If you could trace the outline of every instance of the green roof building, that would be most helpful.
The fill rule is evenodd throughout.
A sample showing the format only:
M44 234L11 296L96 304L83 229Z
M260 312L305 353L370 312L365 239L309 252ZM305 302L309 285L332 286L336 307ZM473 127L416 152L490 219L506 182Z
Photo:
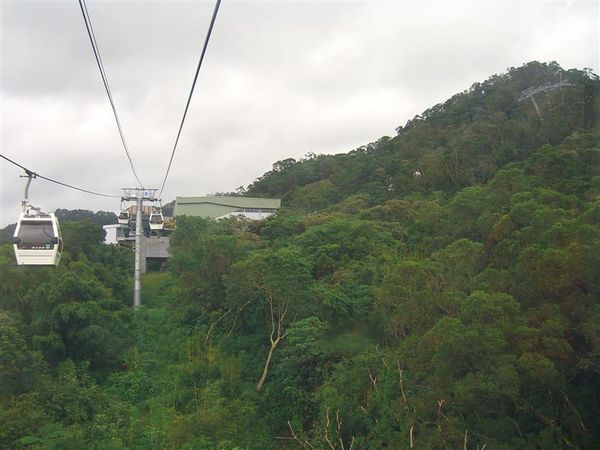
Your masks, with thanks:
M184 215L210 218L217 219L234 216L243 216L255 220L263 219L276 212L281 207L281 200L277 199L227 196L205 196L203 197L176 197L175 205L173 215L175 217Z

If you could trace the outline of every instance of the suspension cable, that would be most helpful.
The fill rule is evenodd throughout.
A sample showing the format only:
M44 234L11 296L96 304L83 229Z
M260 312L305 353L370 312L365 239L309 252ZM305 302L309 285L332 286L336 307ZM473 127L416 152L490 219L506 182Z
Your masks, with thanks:
M160 189L159 198L161 198L170 170L180 137L186 117L197 80L202 63L204 59L207 48L213 28L219 8L221 0L217 0L214 9L211 21L207 33L201 54L187 101L180 125L172 151L166 172Z
M125 138L109 84L97 43L87 8L85 0L79 0L79 3L87 31L98 67L102 78L102 81L109 99L123 147L130 164L131 169L140 186L143 187L143 184L140 180L134 166Z
M120 195L113 195L105 194L74 186L51 178L47 177L28 169L22 165L1 154L0 155L1 158L18 167L24 170L28 176L31 176L43 179L50 182L72 189L86 193L99 196L113 198L120 198Z

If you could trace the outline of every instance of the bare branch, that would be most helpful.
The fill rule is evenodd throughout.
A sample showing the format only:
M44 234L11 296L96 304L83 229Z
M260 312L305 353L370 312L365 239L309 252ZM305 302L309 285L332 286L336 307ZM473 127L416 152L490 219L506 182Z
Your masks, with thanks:
M438 406L437 415L437 426L439 431L441 432L441 426L440 421L441 413L441 409L445 401L444 399L441 399L437 401Z
M446 438L441 426L441 417L443 417L442 408L445 402L444 398L439 400L438 401L437 422L437 427L444 444L444 449L448 450L448 448Z
M267 292L267 298L270 310L271 322L271 326L270 341L272 345L274 341L273 335L274 337L275 331L275 320L273 304L273 299L271 295Z
M373 386L373 389L376 390L377 386L376 387L377 381L377 377L374 377L371 372L370 369L371 368L368 368L368 372L370 380Z
M328 432L330 423L329 412L329 407L326 407L326 424L324 432L324 438L328 445L330 449L331 450L336 450L334 446L329 438Z
M580 414L579 413L572 404L565 393L563 396L566 402L573 412L574 412L578 419L580 428L583 430L581 431L587 432L587 429Z
M548 417L539 411L535 410L530 404L526 403L525 404L526 407L517 404L517 408L528 410L545 425L550 428L556 431L558 435L566 445L577 450L581 450L579 446L569 440L564 434L561 427L557 423L556 419Z
M233 309L234 308L229 308L224 314L215 321L211 323L205 339L205 345L207 345L210 339L210 337L215 326L230 313Z
M243 305L239 307L231 327L227 334L228 337L230 337L237 323L237 321L241 313L245 307L246 306L254 300L255 299L251 299L247 301L243 304Z
M289 420L287 422L289 428L292 435L292 438L286 438L288 439L292 439L299 443L302 447L303 448L314 449L314 447L306 440L302 440L298 437L294 431L292 426Z
M525 441L525 439L523 435L519 425L517 421L514 418L510 417L509 417L510 419L515 425L519 435L522 440Z
M350 445L348 450L352 450L353 446L355 442L355 436L353 435L351 440Z
M398 360L397 361L397 366L399 374L400 388L402 397L406 408L409 408L409 406L405 393L403 386L403 372L400 366L400 364Z
M341 430L342 420L339 414L339 410L336 410L336 419L337 429L338 439L340 443L340 448L341 450L345 450L344 442L343 442Z

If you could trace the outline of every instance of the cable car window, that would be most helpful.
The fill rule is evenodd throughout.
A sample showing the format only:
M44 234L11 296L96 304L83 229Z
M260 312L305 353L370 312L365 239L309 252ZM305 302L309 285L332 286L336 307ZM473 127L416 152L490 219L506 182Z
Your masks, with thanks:
M161 215L157 215L153 214L150 218L150 223L159 224L163 222L163 217L162 219Z
M17 236L20 241L17 245L18 248L30 248L43 246L45 248L53 248L52 240L54 236L52 222L44 221L37 222L22 222Z

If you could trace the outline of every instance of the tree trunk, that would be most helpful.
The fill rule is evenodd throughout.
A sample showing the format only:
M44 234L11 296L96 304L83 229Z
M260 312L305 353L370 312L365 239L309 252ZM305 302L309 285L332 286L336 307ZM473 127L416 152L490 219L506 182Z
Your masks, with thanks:
M268 372L273 353L280 340L279 338L276 340L271 342L271 344L261 377L256 387L256 391L260 391L265 381L268 374Z
M263 371L262 375L256 387L256 391L260 391L266 379L273 353L275 349L281 340L285 336L284 325L285 316L287 312L288 306L284 301L279 304L279 314L275 314L273 297L270 292L266 292L267 300L269 305L271 322L271 330L269 338L270 342L270 347Z

